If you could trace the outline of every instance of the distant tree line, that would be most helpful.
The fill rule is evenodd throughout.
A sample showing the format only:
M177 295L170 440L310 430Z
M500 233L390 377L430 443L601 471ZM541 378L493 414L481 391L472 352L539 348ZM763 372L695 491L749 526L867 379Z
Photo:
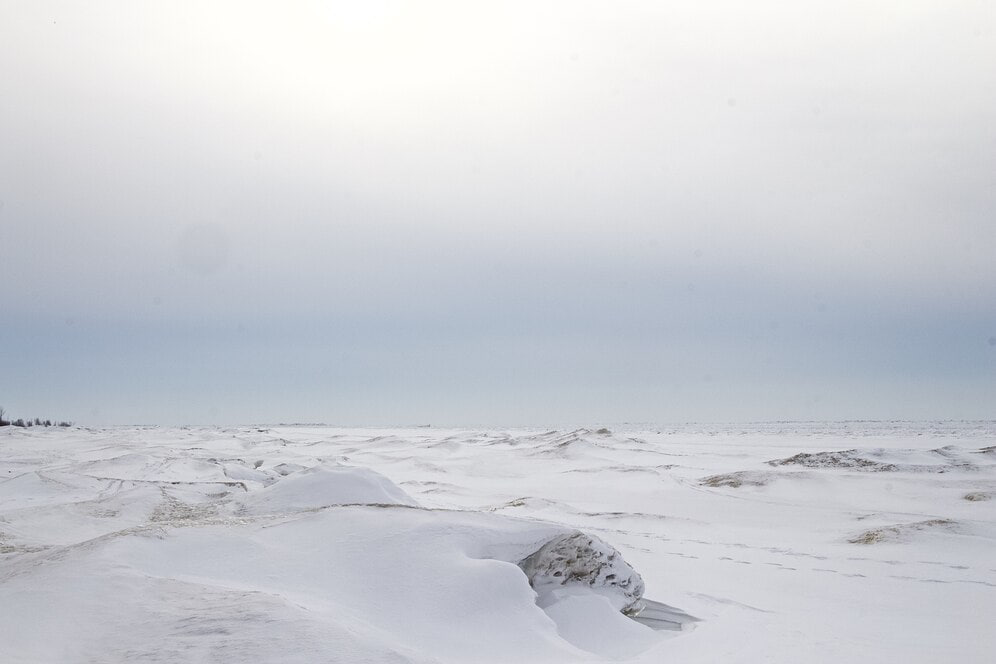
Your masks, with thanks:
M19 418L15 420L9 420L5 419L5 412L4 408L0 407L0 427L7 426L27 427L38 426L50 427L51 426L70 427L74 424L69 421L62 421L54 422L48 419L42 421L40 418L28 419Z

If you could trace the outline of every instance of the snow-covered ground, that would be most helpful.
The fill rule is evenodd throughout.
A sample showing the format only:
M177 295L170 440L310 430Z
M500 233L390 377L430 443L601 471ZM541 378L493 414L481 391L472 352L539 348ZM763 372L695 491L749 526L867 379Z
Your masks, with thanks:
M599 431L341 429L320 427L0 429L0 660L7 662L566 662L614 660L644 662L993 662L996 650L996 423L821 423Z

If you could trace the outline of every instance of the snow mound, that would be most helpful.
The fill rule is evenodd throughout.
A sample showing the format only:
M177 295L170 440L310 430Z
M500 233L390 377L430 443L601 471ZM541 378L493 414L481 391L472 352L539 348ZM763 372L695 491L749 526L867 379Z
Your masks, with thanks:
M795 465L816 469L826 469L837 468L877 472L919 472L942 473L953 471L975 471L979 468L968 455L967 451L953 445L929 450L872 448L863 450L853 449L812 453L800 453L788 458L767 461L770 466L780 466Z
M900 542L906 540L912 535L919 532L927 531L957 533L959 528L958 522L950 519L942 519L936 518L916 522L884 526L868 530L847 540L853 544L874 544L890 542Z
M289 513L321 508L332 505L364 504L417 506L416 502L406 493L384 476L367 468L332 465L321 465L287 475L271 485L242 497L238 502L242 511L257 514Z
M886 464L879 461L866 458L862 453L855 449L839 451L832 451L813 453L799 453L791 457L769 461L768 464L773 466L798 465L810 468L841 468L880 471L893 471L898 469L894 464Z
M775 477L772 473L768 473L761 471L738 471L736 472L714 475L702 478L699 482L701 485L716 488L724 487L739 488L743 486L765 486L771 482Z
M616 549L594 536L575 531L554 538L518 563L538 596L537 602L542 608L561 600L559 590L573 586L587 587L609 600L616 610L626 613L639 612L644 589L644 582L640 575L627 563Z

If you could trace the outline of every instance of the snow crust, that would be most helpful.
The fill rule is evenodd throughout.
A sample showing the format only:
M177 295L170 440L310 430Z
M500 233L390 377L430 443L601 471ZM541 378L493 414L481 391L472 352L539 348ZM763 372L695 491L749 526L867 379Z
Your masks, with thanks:
M996 638L990 624L996 604L996 425L984 423L775 423L740 427L550 431L519 430L345 429L314 427L0 429L0 654L3 662L579 662L583 661L710 662L992 661Z

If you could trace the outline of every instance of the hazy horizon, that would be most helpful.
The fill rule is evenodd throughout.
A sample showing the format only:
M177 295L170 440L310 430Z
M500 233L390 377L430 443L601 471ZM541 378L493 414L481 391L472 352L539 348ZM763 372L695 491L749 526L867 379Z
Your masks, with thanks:
M88 424L301 422L525 426L562 422L702 422L996 419L996 10L978 2L633 2L364 2L184 2L165 4L98 2L8 2L0 30L3 87L0 121L0 403L10 416L64 419Z

